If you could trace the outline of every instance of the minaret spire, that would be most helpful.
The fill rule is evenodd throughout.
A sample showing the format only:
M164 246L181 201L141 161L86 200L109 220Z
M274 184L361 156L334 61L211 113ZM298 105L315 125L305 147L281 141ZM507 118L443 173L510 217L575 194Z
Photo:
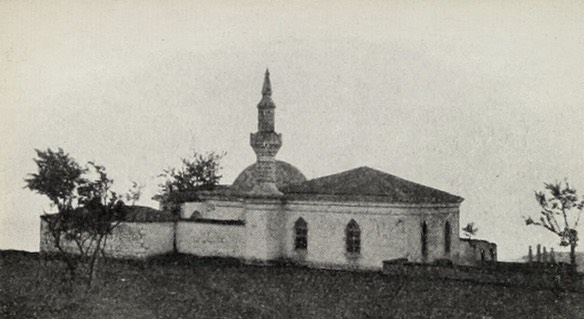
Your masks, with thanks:
M271 98L272 92L272 88L270 78L270 74L268 69L266 69L263 86L262 87L262 98L259 104L258 105L258 109L275 109L275 105ZM260 123L261 121L263 119L260 119Z
M266 68L264 81L262 89L262 95L265 96L271 96L272 94L272 90L271 86L269 69L267 69Z
M276 188L276 163L275 156L279 150L282 144L282 138L281 134L275 132L275 105L271 98L272 90L269 70L266 69L262 91L262 96L261 100L257 106L258 110L258 131L250 135L250 143L257 157L255 174L256 184L251 191L252 195L271 196L279 196L283 194Z

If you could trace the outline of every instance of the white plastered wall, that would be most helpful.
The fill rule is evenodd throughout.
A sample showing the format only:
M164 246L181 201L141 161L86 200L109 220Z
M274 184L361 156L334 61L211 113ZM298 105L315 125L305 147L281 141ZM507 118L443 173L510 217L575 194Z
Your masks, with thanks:
M243 254L245 243L244 239L245 229L245 225L232 225L203 223L188 221L180 221L177 226L177 249L179 253L191 254L201 256L215 256L241 258Z
M458 240L456 229L458 225L458 207L400 207L380 204L307 202L309 203L288 203L282 213L284 217L282 231L284 236L282 256L316 266L329 267L372 269L380 269L384 260L406 258L411 261L422 262L421 243L421 224L424 219L428 226L428 261L440 258L453 258ZM361 231L361 253L357 257L345 253L345 228L352 218L358 223ZM308 223L308 249L304 251L294 251L294 224L300 216ZM446 220L450 220L452 249L451 254L446 255L444 249L444 225Z
M119 224L107 238L104 252L108 257L131 259L141 259L153 256L172 252L173 248L173 234L174 230L173 223L167 222L137 223L124 222ZM49 234L47 222L41 219L41 236L40 251L43 252L53 253L58 251L54 244L53 239ZM78 253L78 250L73 241L68 241L62 240L61 245L67 253Z

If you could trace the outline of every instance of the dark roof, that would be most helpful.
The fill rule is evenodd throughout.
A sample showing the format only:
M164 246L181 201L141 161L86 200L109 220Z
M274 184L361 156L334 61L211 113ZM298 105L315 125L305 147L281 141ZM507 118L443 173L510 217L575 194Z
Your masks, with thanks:
M305 182L306 178L299 169L286 162L277 160L276 163L276 185L279 189L291 184ZM230 189L233 192L247 193L250 192L257 182L256 179L257 174L255 172L258 163L254 163L246 168L243 172L241 172L231 186Z
M308 199L315 200L324 199L354 201L368 201L421 204L446 204L462 202L463 198L429 187L406 180L378 170L367 167L360 167L351 170L306 181L301 183L289 185L280 189L289 198Z
M491 245L497 246L496 243L488 241L489 240L480 239L470 238L460 238L461 241L471 243L485 243Z
M175 191L170 194L170 198L175 201L180 203L194 201L201 201L201 194L211 194L216 193L221 194L225 193L229 190L230 186L228 185L218 184L220 185L215 185L209 188L209 187L202 188L196 189L189 191ZM162 196L159 194L157 194L152 197L153 200L160 202L162 201Z
M150 207L133 205L135 206L127 206L127 213L123 221L130 222L170 222L174 220L174 216L170 212L158 210Z
M124 206L125 214L123 221L126 222L169 222L174 221L174 217L171 213L167 211L163 211L149 207L145 206L132 205L132 206ZM42 219L49 219L54 218L59 214L53 213L55 214L46 214L41 216ZM77 212L82 213L88 210L83 207L79 207L74 210Z

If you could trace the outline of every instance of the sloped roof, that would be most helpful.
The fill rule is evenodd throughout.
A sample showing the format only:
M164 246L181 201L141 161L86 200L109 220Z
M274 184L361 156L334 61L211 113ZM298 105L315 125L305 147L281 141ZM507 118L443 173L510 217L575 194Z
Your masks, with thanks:
M174 220L173 215L167 211L163 211L149 207L145 206L132 205L134 206L126 206L127 210L127 213L123 221L130 222L170 222Z
M189 191L175 191L169 194L171 199L180 203L194 201L201 201L201 194L210 194L214 193L221 194L226 193L230 189L229 185L220 184L209 187L200 188ZM156 194L151 199L162 203L163 198L160 194Z
M461 197L400 178L396 176L368 167L361 167L335 174L313 179L300 183L289 185L280 189L290 198L309 199L324 199L356 201L372 201L398 203L425 204L444 204L459 203L463 201Z
M125 214L122 221L127 222L169 222L174 221L174 217L171 213L167 211L163 211L153 208L145 206L133 205L124 206ZM59 214L55 213L53 214L46 214L41 216L42 219L49 219L54 218ZM77 207L74 211L82 214L88 210L83 207Z

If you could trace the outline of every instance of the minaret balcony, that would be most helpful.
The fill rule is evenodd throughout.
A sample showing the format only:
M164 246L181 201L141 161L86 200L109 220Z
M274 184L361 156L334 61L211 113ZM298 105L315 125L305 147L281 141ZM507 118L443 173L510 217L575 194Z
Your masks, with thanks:
M278 151L282 145L282 135L278 133L274 132L258 132L250 134L250 144L254 150L256 154L260 155L269 156L275 156Z

